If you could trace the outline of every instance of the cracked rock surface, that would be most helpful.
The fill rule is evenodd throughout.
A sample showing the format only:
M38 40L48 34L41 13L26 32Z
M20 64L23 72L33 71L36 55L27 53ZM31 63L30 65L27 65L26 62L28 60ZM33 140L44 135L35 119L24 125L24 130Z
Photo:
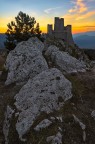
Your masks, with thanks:
M36 38L31 38L27 41L25 41L18 44L15 49L11 51L7 57L7 58L6 62L5 67L8 71L8 74L7 79L5 84L8 85L15 82L19 83L20 82L27 82L27 81L31 76L32 78L41 72L47 69L48 67L46 62L43 56L42 57L42 52L44 48L44 47L43 43Z
M80 72L85 72L86 70L86 66L85 62L77 60L77 59L71 56L66 52L61 51L55 46L52 46L48 47L45 53L45 54L48 58L49 56L52 62L55 66L56 67L62 71L63 72L67 73Z
M22 137L29 129L32 125L35 120L40 114L42 112L49 113L55 111L53 110L58 110L63 106L64 102L71 98L72 97L72 93L71 92L72 88L71 84L63 75L58 69L52 68L54 69L52 69L45 71L44 71L32 79L28 79L30 80L24 85L20 91L15 97L16 100L15 105L20 112L21 110L21 113L19 115L18 121L16 125L16 128L19 134L19 137L22 138Z

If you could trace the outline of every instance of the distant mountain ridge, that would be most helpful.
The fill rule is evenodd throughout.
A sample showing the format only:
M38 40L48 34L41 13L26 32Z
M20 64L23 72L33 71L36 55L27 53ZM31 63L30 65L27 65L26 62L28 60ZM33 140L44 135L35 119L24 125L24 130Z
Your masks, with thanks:
M91 36L95 36L95 31L90 31L82 33L73 34L73 38L77 37L78 36L86 35Z
M4 43L6 39L6 35L2 33L0 35L0 49L1 49L5 48Z
M74 34L73 36L74 42L81 48L94 49L95 49L95 31L89 31L89 32ZM4 43L6 39L6 38L5 34L1 33L0 36L0 49L1 49L5 48Z
M95 49L95 31L91 31L93 32L89 32L81 33L73 35L74 42L81 48L90 49Z

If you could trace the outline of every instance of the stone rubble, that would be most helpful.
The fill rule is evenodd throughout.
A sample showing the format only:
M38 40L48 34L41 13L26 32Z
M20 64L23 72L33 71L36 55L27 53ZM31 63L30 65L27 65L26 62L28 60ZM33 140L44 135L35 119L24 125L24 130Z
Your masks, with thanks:
M62 144L62 134L59 132L55 135L47 137L47 140L46 140L49 144L51 141L51 144Z
M86 128L85 124L84 124L73 114L74 119L77 124L78 122L80 126L83 131L83 140L85 143L86 139L86 134L85 130Z
M39 131L51 125L53 123L50 121L51 120L45 119L39 123L34 129L34 130Z
M58 116L60 117L56 117L57 120L61 122L63 122L63 120L62 116Z
M95 121L95 110L93 110L91 114L91 115L94 119Z
M12 118L12 116L14 112L13 108L12 110L10 106L7 106L7 109L5 113L5 118L3 128L3 132L5 139L5 144L6 144L10 143L8 141L8 137L10 125L10 122Z

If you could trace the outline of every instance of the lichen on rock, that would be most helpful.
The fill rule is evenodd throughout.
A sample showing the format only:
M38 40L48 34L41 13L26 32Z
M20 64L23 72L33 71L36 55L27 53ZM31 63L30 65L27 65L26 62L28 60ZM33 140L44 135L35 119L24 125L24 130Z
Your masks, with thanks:
M15 82L17 83L22 82L27 82L27 81L30 77L34 77L35 76L41 72L47 69L48 67L48 66L43 56L42 57L42 52L44 48L44 44L36 38L32 38L27 41L22 42L17 45L15 49L11 51L7 57L7 58L6 62L5 67L8 71L8 74L7 79L5 83L7 85L8 85Z
M33 124L33 123L39 115L43 112L47 113L48 114L54 111L54 110L58 110L64 105L65 101L66 101L72 97L72 86L70 82L71 81L68 81L58 69L53 68L53 69L48 70L44 71L36 76L33 79L29 79L29 80L26 85L24 85L20 91L15 97L16 100L15 105L18 110L21 111L19 115L18 122L17 120L16 128L18 132L20 139L22 139L23 135L28 131ZM61 96L61 100L60 102L60 98Z

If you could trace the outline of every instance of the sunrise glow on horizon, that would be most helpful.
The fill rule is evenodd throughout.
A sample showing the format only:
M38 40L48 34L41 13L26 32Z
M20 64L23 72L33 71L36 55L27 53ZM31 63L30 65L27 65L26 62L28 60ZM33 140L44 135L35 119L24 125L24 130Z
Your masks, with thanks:
M36 21L39 22L42 32L47 32L47 24L53 24L54 22L54 17L60 17L65 19L65 25L71 24L72 26L72 30L73 34L76 33L78 33L90 31L95 31L95 0L51 0L53 1L49 0L47 2L43 0L15 0L17 1L9 0L3 0L1 4L0 5L0 33L2 33L6 32L7 28L7 24L13 20L14 22L15 18L19 12L20 11L24 12L28 14L32 17L35 17Z

